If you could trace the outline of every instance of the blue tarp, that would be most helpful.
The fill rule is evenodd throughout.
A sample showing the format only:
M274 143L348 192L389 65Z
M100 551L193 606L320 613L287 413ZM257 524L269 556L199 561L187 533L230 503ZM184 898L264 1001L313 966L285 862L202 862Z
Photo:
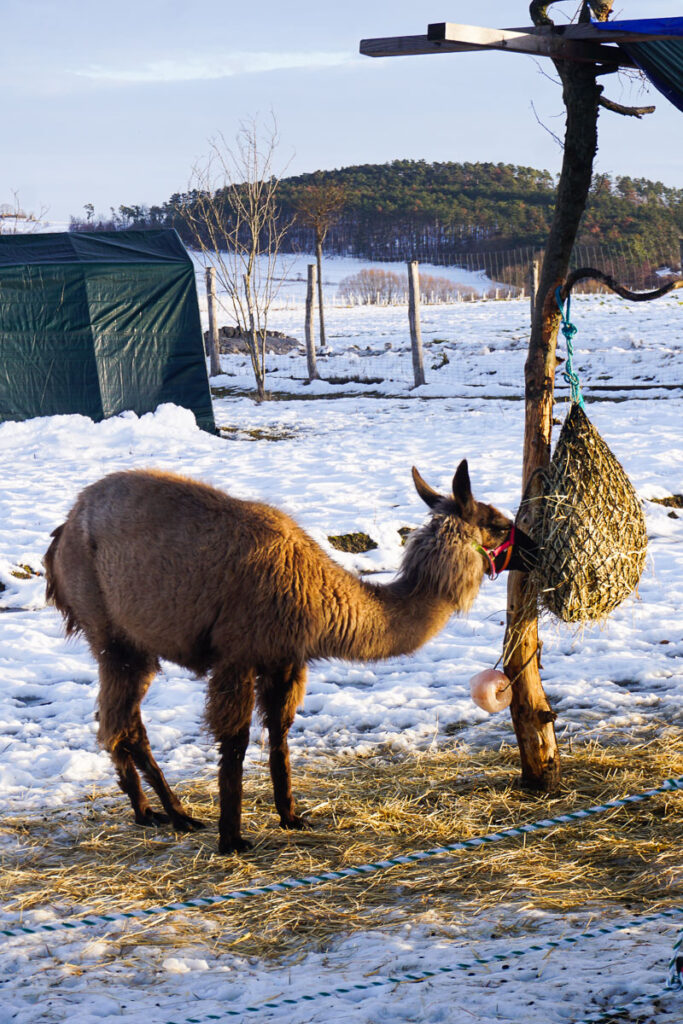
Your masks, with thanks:
M645 33L659 34L663 33L683 36L683 16L673 18L657 18L622 20L618 20L599 22L591 22L595 28L606 31L618 30L622 32Z
M592 22L599 30L610 31L617 29L623 32L663 34L681 36L681 41L677 39L655 40L648 42L620 42L619 46L630 56L652 84L673 104L683 112L683 18L651 18L649 19L598 22Z

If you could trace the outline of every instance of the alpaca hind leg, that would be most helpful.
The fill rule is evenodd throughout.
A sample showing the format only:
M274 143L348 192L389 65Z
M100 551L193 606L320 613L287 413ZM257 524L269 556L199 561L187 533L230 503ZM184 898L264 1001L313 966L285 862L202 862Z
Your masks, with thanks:
M295 813L292 791L288 736L297 709L304 697L307 675L306 667L290 665L277 672L260 678L257 689L260 713L269 733L270 751L270 770L276 809L280 816L281 827L288 829L303 829L309 827L306 821Z
M98 741L110 754L117 772L120 787L128 796L132 805L136 822L143 825L156 825L170 822L180 830L192 830L203 825L188 815L168 785L151 752L147 735L140 714L140 703L158 669L156 660L119 641L110 641L103 646L98 655L100 674L99 719ZM137 769L140 770L158 795L166 814L157 812L152 809L141 787Z
M166 813L155 817L160 821L169 821L177 831L192 832L205 828L204 822L189 815L176 795L169 786L158 764L152 754L147 735L138 710L125 744L135 765L156 793Z
M129 798L133 808L135 823L144 826L156 826L170 822L168 815L154 810L151 806L141 787L140 778L130 755L125 748L125 744L119 743L110 752L117 775L120 788Z
M219 852L223 854L248 850L253 844L241 836L242 788L243 762L249 740L250 725L254 701L254 672L216 668L212 674L209 684L206 718L208 724L219 745L219 792L220 806L219 829Z

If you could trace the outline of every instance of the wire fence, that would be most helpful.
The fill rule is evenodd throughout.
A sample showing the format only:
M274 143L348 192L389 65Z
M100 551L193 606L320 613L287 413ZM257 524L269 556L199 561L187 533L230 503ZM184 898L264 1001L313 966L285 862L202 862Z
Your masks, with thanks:
M424 375L430 393L522 398L524 391L524 364L529 339L531 267L543 254L529 247L509 251L451 254L452 264L443 270L451 280L434 276L434 266L420 267L420 278L444 285L438 295L432 288L421 312ZM676 325L680 320L680 291L651 303L631 303L613 296L600 282L584 281L573 290L582 297L576 309L578 331L576 364L587 396L608 396L620 391L667 394L683 389L683 364L680 341L676 341ZM332 386L360 384L367 389L406 391L414 386L415 378L408 319L406 267L394 262L362 280L366 289L352 294L344 261L329 261L324 267L327 336L328 346L317 354L317 368L322 380ZM642 256L634 245L576 246L571 267L595 267L634 291L650 290L681 276L680 256L665 248ZM292 391L308 378L303 342L305 287L300 264L283 279L283 289L271 321L294 341L289 353L274 348L268 352L266 367L273 391ZM248 389L251 370L247 355L233 352L222 357L224 373L235 378L235 388ZM558 373L558 394L566 388Z
M509 286L522 293L526 290L528 266L535 260L544 256L542 247L525 246L512 249L491 249L479 251L469 248L458 251L448 239L438 237L382 240L381 244L371 245L361 252L351 248L329 249L339 255L347 255L370 262L398 263L413 260L439 267L459 267L471 274L481 273L500 286ZM637 289L655 288L668 275L680 275L683 262L680 239L678 245L671 239L647 243L640 239L610 243L578 244L574 248L569 269L591 265L619 279L625 286ZM591 290L591 284L582 285L582 290Z
M635 290L653 289L683 274L683 245L675 246L664 244L647 248L635 243L623 242L607 245L594 245L580 244L575 246L570 261L570 271L582 267L592 267L612 276L626 287ZM481 252L448 252L432 255L430 262L449 267L461 267L469 273L483 273L491 280L493 289L503 286L513 288L519 294L529 294L529 269L535 260L543 260L544 250L532 247L524 247L513 250ZM586 281L575 287L577 292L602 292L608 289L596 282ZM425 254L415 256L418 260L426 258Z

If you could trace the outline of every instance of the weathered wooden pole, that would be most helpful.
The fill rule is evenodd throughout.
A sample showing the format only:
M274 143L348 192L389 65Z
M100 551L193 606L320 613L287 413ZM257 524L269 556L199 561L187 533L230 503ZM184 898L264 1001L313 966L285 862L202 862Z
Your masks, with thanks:
M215 267L206 267L206 287L209 325L208 334L208 351L210 362L210 376L216 376L221 373L216 307Z
M315 295L317 276L317 264L308 264L305 318L305 338L307 355L308 375L309 381L319 378L316 362L314 322L315 308Z
M603 88L597 84L598 65L587 62L555 61L563 86L563 95L567 113L563 161L552 224L545 252L536 299L525 371L525 425L522 491L526 489L537 471L548 467L550 458L557 334L561 318L555 295L557 287L563 285L568 272L571 253L588 197L597 142L598 105ZM550 707L542 686L539 672L540 652L535 592L527 573L511 572L508 583L508 605L504 668L509 678L514 681L511 713L520 751L523 785L532 789L550 792L560 783L560 761L553 723L556 716ZM549 4L531 4L531 13L540 12L537 24L549 23L544 11ZM533 513L533 508L521 509L520 525L524 528ZM609 2L598 17L605 21L611 6Z
M326 336L324 314L324 296L322 266L322 238L319 232L316 232L316 260L318 273L317 278L319 318L320 349L326 348Z
M529 266L528 277L528 283L530 299L530 312L531 320L533 323L535 308L536 298L538 291L540 280L541 261L539 257L535 257L531 262Z
M425 383L420 318L420 294L419 269L417 261L409 261L407 265L408 271L409 319L414 379L415 388Z

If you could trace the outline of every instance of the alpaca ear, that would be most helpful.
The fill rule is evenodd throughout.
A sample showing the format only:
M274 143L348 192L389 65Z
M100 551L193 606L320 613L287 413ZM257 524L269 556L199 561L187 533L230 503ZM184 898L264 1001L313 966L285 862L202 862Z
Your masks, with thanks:
M443 496L431 488L423 479L416 468L412 466L412 474L416 490L421 499L431 508L440 502L444 500Z
M461 517L466 518L473 513L476 505L471 488L467 460L462 460L455 473L453 480L453 494L457 508Z

